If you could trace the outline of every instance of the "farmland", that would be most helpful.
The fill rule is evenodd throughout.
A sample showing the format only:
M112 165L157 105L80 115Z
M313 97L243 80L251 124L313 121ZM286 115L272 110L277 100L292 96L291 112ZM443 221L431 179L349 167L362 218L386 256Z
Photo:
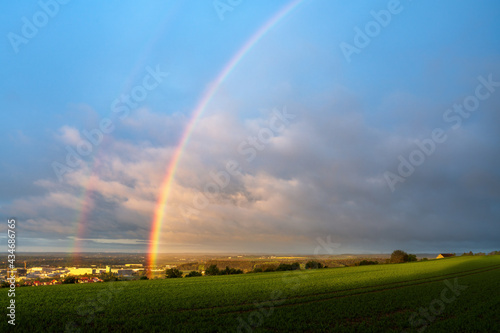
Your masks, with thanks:
M205 332L228 331L256 332L295 331L326 331L351 332L355 331L392 332L412 331L444 332L476 331L491 332L500 331L500 292L500 256L461 257L412 263L250 274L158 280L119 282L82 285L62 285L39 288L17 288L16 293L16 330L28 332L78 332L189 331ZM7 331L7 322L3 319L1 331ZM2 296L2 308L7 306L7 297Z

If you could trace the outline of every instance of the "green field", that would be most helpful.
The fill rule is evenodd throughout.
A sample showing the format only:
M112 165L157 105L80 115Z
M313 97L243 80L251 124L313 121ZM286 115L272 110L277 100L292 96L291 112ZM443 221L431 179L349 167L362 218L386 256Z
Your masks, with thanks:
M16 327L7 324L7 317L1 322L1 331L46 332L133 332L137 331L156 332L235 332L319 331L330 332L403 332L500 332L500 256L483 256L479 257L462 257L411 263L312 270L158 280L16 288ZM6 290L2 290L2 304L5 314L8 299Z

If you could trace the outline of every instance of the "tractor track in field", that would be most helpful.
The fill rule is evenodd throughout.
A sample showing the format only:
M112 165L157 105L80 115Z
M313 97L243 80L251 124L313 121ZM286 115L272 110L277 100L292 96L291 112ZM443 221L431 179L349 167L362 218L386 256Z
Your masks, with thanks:
M273 302L277 302L293 300L298 300L306 298L336 294L365 289L374 289L354 293L344 294L298 302L273 305L273 308L287 307L326 301L338 298L342 298L380 292L431 283L445 280L449 278L453 278L467 276L492 271L500 268L500 265L493 265L491 266L483 267L459 272L451 273L428 277L382 284L379 285L359 287L313 294L293 296L275 300ZM217 315L226 315L230 314L251 312L256 309L255 304L264 304L273 300L263 300L265 301L253 302L249 302L230 305L226 305L200 308L173 310L177 313L190 312L195 312L207 310L213 310L229 308L242 307L250 305L254 305L254 307L250 309L233 310L217 313ZM412 283L410 282L420 281L422 282ZM381 287L388 287L379 289Z

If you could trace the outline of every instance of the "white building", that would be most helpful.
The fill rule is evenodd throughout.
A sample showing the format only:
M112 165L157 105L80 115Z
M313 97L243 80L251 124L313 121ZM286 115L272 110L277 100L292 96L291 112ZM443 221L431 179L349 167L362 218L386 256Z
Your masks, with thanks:
M71 267L73 268L69 268L69 274L74 275L95 274L95 269L91 268L81 268Z

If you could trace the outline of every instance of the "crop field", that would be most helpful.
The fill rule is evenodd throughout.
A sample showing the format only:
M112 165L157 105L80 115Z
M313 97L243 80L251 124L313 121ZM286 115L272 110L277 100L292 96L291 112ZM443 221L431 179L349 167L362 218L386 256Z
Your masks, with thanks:
M175 279L16 288L16 331L23 332L228 332L332 332L500 332L500 256L452 258L411 263L295 271ZM1 332L7 331L7 320L3 318ZM8 297L2 297L2 308L6 309Z

